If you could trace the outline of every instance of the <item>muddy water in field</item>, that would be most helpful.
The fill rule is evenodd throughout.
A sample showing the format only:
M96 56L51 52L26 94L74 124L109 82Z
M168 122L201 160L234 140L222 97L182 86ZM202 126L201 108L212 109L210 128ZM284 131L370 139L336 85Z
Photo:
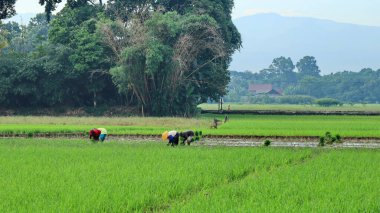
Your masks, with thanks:
M254 141L238 140L233 140L229 139L227 140L220 141L210 140L206 140L201 144L203 145L214 146L221 146L242 147L248 147L263 146L263 142ZM366 143L360 142L354 143L356 142L346 142L339 144L335 144L331 146L327 146L325 147L346 148L380 148L380 143L372 142ZM318 147L318 142L292 142L272 141L271 145L269 146L274 147L301 147L305 148L310 147Z
M301 137L278 137L274 138L268 137L269 138L261 137L218 137L212 136L214 137L204 137L201 142L197 142L192 144L194 146L217 146L240 147L256 147L263 146L263 141L267 139L272 141L270 147L318 147L318 137L307 137L309 138ZM332 148L380 148L380 139L374 138L343 138L343 143L326 146ZM106 141L133 142L139 142L144 141L161 143L165 144L159 136L147 135L148 136L140 135L120 135L116 136L109 136ZM37 135L33 138L53 138L58 139L63 138L78 139L89 140L82 135L70 134L58 134L56 135ZM0 138L23 138L28 137L25 135L2 135Z
M253 139L243 139L221 138L205 138L200 142L196 142L191 145L198 146L218 146L239 147L256 147L263 146L263 140L261 141ZM348 141L340 144L335 144L331 146L327 146L325 147L340 148L380 148L380 141L374 140L363 141L355 142L352 138ZM309 142L297 141L290 141L272 140L271 147L301 147L305 148L310 147L318 147L318 142L308 141ZM141 136L133 137L124 137L123 138L117 137L114 138L110 137L110 140L127 141L138 142L143 140L148 141L164 143L160 138L152 136Z

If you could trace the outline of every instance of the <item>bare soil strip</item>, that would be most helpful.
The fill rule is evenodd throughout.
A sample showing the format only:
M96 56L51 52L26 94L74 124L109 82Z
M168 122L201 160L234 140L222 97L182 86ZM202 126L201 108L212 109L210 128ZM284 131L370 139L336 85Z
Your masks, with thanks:
M263 142L266 140L270 140L272 142L270 146L275 147L318 147L319 137L313 136L306 137L302 136L267 136L269 137L261 136L240 136L204 135L201 142L194 143L191 145L200 146L217 146L240 147L256 147L263 146ZM348 137L342 139L343 143L336 144L326 147L335 148L380 148L380 138L368 137ZM37 133L32 135L28 134L0 134L0 138L58 138L81 139L87 140L87 136L83 133ZM142 142L140 141L158 142L163 143L160 135L108 135L107 140L124 142Z

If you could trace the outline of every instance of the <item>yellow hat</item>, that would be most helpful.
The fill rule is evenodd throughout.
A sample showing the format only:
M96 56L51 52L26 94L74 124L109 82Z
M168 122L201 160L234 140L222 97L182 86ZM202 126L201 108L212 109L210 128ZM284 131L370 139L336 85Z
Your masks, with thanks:
M164 131L166 132L162 133L162 140L166 140L168 137L168 131Z

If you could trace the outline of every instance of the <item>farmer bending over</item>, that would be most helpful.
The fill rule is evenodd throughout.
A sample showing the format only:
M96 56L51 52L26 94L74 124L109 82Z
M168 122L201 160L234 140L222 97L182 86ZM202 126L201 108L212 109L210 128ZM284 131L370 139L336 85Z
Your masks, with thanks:
M104 128L99 128L97 129L101 131L100 137L99 135L99 138L103 143L106 138L107 134L107 130Z
M162 134L162 139L165 140L167 139L168 140L168 144L166 145L170 145L173 146L178 145L179 141L179 133L177 131L173 130L174 131L167 132L167 131Z
M90 131L89 136L90 140L97 141L99 141L99 136L100 138L101 131L95 128L91 130Z
M188 131L182 132L180 133L180 137L182 137L182 145L185 145L185 141L188 145L191 145L189 144L195 140L193 139L194 135L195 135L193 131L189 130Z

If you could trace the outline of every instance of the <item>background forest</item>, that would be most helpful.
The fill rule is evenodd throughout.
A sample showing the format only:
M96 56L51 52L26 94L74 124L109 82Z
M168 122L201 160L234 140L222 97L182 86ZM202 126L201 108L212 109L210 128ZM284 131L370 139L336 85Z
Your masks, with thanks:
M224 101L232 102L255 103L304 104L310 104L314 103L315 99L328 98L332 98L338 100L343 103L353 104L354 103L380 103L380 70L375 70L368 68L363 69L358 72L348 71L338 72L326 75L320 75L320 70L317 64L317 60L311 56L306 56L294 65L292 59L283 57L276 58L268 68L264 69L257 73L247 72L241 72L231 71L231 81L228 88L229 92ZM258 96L254 97L248 90L250 84L272 84L274 87L283 91L283 95L279 97Z

